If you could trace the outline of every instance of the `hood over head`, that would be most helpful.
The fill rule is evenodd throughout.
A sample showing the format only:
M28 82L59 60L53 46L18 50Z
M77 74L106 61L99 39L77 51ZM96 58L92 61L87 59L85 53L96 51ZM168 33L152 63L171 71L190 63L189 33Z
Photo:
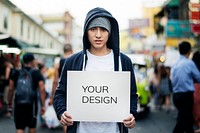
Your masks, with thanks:
M109 48L113 50L115 56L119 56L119 29L117 20L113 17L111 13L110 13L106 10L103 8L98 7L91 9L87 14L85 19L83 35L83 45L84 53L86 53L86 49L89 49L91 44L90 43L88 39L87 31L89 27L90 28L91 25L90 24L95 18L100 17L107 18L110 22L110 30L109 34L110 34L108 39L107 46Z

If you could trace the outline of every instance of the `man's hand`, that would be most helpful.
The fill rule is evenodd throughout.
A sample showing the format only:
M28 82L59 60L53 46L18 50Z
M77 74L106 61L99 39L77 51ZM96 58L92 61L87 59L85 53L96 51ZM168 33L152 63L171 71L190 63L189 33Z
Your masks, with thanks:
M131 113L127 118L123 120L124 126L128 128L134 128L136 124L135 119L135 118Z
M65 126L69 126L73 125L73 121L71 116L66 112L68 111L65 111L61 116L60 123Z

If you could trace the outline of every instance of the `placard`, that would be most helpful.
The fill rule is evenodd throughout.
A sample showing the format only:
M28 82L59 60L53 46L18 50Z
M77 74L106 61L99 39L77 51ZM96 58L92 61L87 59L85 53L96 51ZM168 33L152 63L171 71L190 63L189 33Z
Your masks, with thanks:
M126 72L106 71L67 71L67 96L66 100L67 106L67 111L72 117L73 121L81 121L102 122L121 122L130 115L130 72Z

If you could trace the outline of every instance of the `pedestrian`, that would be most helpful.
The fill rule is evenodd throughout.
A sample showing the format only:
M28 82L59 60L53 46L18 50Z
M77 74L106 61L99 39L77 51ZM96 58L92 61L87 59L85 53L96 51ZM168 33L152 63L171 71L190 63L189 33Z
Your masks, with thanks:
M46 85L46 73L47 69L45 65L46 64L40 63L38 63L38 68L40 71L44 79ZM46 127L46 123L43 117L41 116L44 115L40 113L39 116L40 126L42 127ZM41 99L40 98L40 94L38 91L38 98L39 104L39 108L42 108L42 104L43 104ZM46 95L45 100L45 102L48 97L48 94L46 90L46 87L45 89Z
M29 133L36 133L37 117L38 109L37 94L38 90L37 90L39 87L40 97L42 104L41 113L43 114L45 111L45 98L46 96L44 84L44 79L41 73L38 69L34 69L33 67L35 58L33 54L29 53L27 53L23 55L23 65L22 69L17 70L11 75L9 84L8 101L8 108L11 109L12 107L12 102L13 94L15 94L14 97L15 97L14 102L14 120L16 129L16 133L23 133L26 127L30 128L29 129Z
M161 65L160 68L158 75L158 79L159 85L158 84L159 100L159 107L161 111L162 108L162 106L165 102L166 112L169 113L170 111L170 99L172 87L171 85L171 81L167 73L167 68L163 65Z
M152 96L153 102L154 103L156 110L159 106L159 99L158 86L159 82L158 81L158 59L154 58L153 64L154 63L151 69L150 68L149 81L149 87L151 94L151 98Z
M132 128L135 127L135 119L137 112L137 96L136 91L137 93L135 78L132 63L130 59L124 54L120 52L119 47L119 29L117 20L106 10L99 7L97 7L90 10L87 15L85 19L83 39L83 50L73 55L66 60L60 77L59 84L56 90L54 98L54 107L56 111L58 118L62 125L67 125L67 133L91 133L95 132L102 133L120 133L123 129L123 133L128 133L128 128ZM73 121L73 117L67 112L66 107L66 96L67 72L68 70L91 71L130 71L131 75L130 94L131 94L130 99L130 107L130 115L125 118L124 119L123 123L107 122L86 122L80 121L82 122Z
M58 64L57 62L54 67L55 72L54 73L54 78L53 82L51 95L49 104L52 105L53 103L53 99L56 88L58 84L59 78L62 70L63 64L64 66L65 59L73 54L73 50L71 44L65 44L63 48L64 55L63 56L60 60Z
M193 61L189 59L189 57L191 50L191 45L188 41L184 41L180 43L178 47L180 55L179 59L176 61L172 67L171 72L171 78L173 89L173 100L174 104L178 111L177 123L176 124L174 128L173 133L194 133L193 124L194 123L193 118L193 102L194 84L194 80L195 80L200 83L200 73Z
M14 68L14 63L11 62L13 61L6 61L5 63L6 67L5 72L5 77L4 84L5 82L4 86L5 85L3 97L4 97L4 103L7 103L7 98L9 87L9 83L10 75L11 75ZM9 111L7 110L5 114L5 116L10 117L11 115Z
M7 69L10 67L7 67L7 63L8 61L5 55L1 49L0 52L0 112L3 108L4 102L4 91L7 85L8 85L8 81L7 83L9 77L7 76L10 75L6 72L8 72L7 70L11 71L9 70L11 69Z
M194 97L194 104L193 108L194 107L193 109L194 123L197 128L195 131L195 133L200 133L200 96L199 98L200 94L200 83L196 83L195 81L194 86L195 86ZM200 72L200 50L198 50L194 52L192 59Z
M65 44L63 48L64 55L60 60L58 64L55 64L54 70L55 70L54 74L54 78L52 88L51 94L50 98L49 105L52 105L53 103L53 99L56 88L57 87L60 76L62 70L63 64L64 66L65 59L73 54L73 50L71 44ZM63 132L66 133L66 128L68 127L64 126L63 127Z

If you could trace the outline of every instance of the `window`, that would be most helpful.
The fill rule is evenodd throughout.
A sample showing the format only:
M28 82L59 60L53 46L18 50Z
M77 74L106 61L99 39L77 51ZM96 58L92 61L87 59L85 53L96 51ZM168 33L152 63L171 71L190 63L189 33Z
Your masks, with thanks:
M3 25L4 29L7 30L8 28L8 17L6 16L4 16Z
M23 31L24 23L23 19L21 19L21 36L23 36Z
M28 32L27 34L27 38L30 39L30 35L31 27L29 24L27 31L28 29L27 33Z

